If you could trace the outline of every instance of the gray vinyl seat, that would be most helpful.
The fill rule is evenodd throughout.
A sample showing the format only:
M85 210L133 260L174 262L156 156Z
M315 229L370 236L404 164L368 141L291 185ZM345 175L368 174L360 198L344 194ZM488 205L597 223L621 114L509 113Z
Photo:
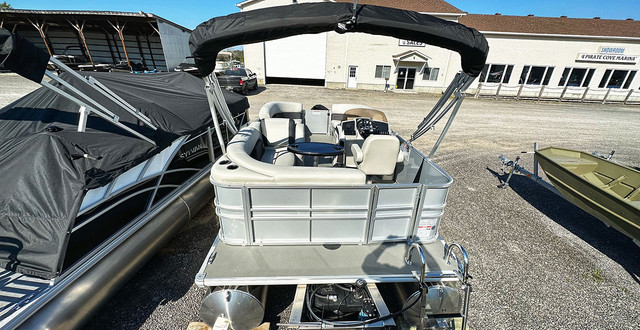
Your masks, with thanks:
M261 161L276 165L287 166L291 166L301 162L296 155L286 150L287 146L292 143L304 141L304 133L303 128L296 124L294 120L289 118L265 118L260 120L260 126L261 126L263 150L256 152L256 156L259 156Z
M371 135L365 139L362 147L356 144L351 145L351 150L358 169L362 170L367 176L376 175L385 176L393 174L399 157L400 140L395 136L391 135Z

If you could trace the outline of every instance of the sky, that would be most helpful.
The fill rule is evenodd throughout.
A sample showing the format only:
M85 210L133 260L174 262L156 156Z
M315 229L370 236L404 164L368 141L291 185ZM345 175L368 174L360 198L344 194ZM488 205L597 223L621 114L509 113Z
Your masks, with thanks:
M22 9L92 10L104 10L137 12L142 11L155 14L169 20L191 29L195 28L198 24L214 17L234 13L240 11L235 5L242 0L177 1L173 0L138 1L114 0L101 1L57 0L2 0L10 4L13 8ZM464 11L477 14L489 14L500 13L504 15L524 15L533 14L537 16L546 16L557 17L564 15L575 18L587 18L600 17L604 19L621 19L632 18L640 21L640 0L529 0L525 1L513 0L448 0L451 4Z

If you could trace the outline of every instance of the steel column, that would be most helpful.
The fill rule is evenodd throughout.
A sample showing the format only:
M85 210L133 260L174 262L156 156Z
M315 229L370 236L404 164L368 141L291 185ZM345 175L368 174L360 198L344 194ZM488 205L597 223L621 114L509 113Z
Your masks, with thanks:
M78 32L79 35L84 45L84 47L86 51L90 61L92 65L95 69L95 65L91 55L90 51L86 42L86 39L83 32L85 22L84 19L81 26L77 21L77 19L75 24L68 20L67 20L71 26L75 28Z
M127 52L123 34L123 30L126 24L126 21L121 27L119 24L117 20L115 25L109 21L107 21L118 33L119 36L122 43L124 53L127 61L127 65L131 68L131 65L129 57Z
M30 19L27 20L38 30L38 31L41 37L50 56L54 55L52 51L43 29L46 23L46 19L45 21L44 19L42 24L39 24L37 20L35 20L35 22Z

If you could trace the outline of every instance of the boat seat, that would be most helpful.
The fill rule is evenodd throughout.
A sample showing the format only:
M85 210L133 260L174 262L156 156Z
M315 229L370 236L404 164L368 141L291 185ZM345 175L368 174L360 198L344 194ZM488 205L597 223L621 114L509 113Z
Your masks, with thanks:
M333 104L331 110L331 127L337 127L342 122L344 117L344 113L352 109L373 109L370 107L365 105L359 104Z
M337 143L337 137L332 135L324 134L309 134L307 140L309 142L314 142L329 143L333 144Z
M380 175L384 176L393 174L395 170L396 164L400 158L399 153L400 141L396 136L390 135L372 135L366 138L361 148L358 144L351 144L351 150L358 168L368 175Z
M294 120L289 118L266 118L260 120L260 128L262 135L261 139L264 146L264 150L254 152L254 157L259 159L264 162L284 166L292 166L297 163L301 165L302 159L287 150L287 146L292 143L304 141L304 131L303 124L296 124Z
M291 102L270 102L263 105L259 112L258 117L259 119L274 118L286 118L293 119L297 125L303 123L303 106L301 103Z
M569 157L565 158L558 158L556 161L559 165L574 173L578 175L583 175L590 172L594 171L598 167L598 163L587 159L579 158L572 158Z
M351 109L347 111L343 114L343 121L352 120L356 118L363 117L369 118L376 121L388 122L386 115L381 111L373 109L367 108L357 108L355 109Z
M211 181L215 184L261 184L266 183L291 186L323 186L362 185L366 183L366 174L361 170L349 168L286 166L282 166L271 163L260 161L264 155L260 148L265 148L262 139L261 122L255 121L238 132L227 146L227 153L218 159L211 170ZM278 160L284 156L278 156ZM266 126L271 126L269 122Z

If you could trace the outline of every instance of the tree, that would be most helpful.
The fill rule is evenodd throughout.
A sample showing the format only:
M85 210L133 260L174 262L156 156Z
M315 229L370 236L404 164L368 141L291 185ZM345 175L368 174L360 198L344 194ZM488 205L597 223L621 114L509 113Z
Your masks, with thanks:
M10 4L4 1L0 3L0 9L10 9L12 8Z
M232 53L232 57L233 59L241 62L242 63L244 63L244 54L243 50L233 50Z

